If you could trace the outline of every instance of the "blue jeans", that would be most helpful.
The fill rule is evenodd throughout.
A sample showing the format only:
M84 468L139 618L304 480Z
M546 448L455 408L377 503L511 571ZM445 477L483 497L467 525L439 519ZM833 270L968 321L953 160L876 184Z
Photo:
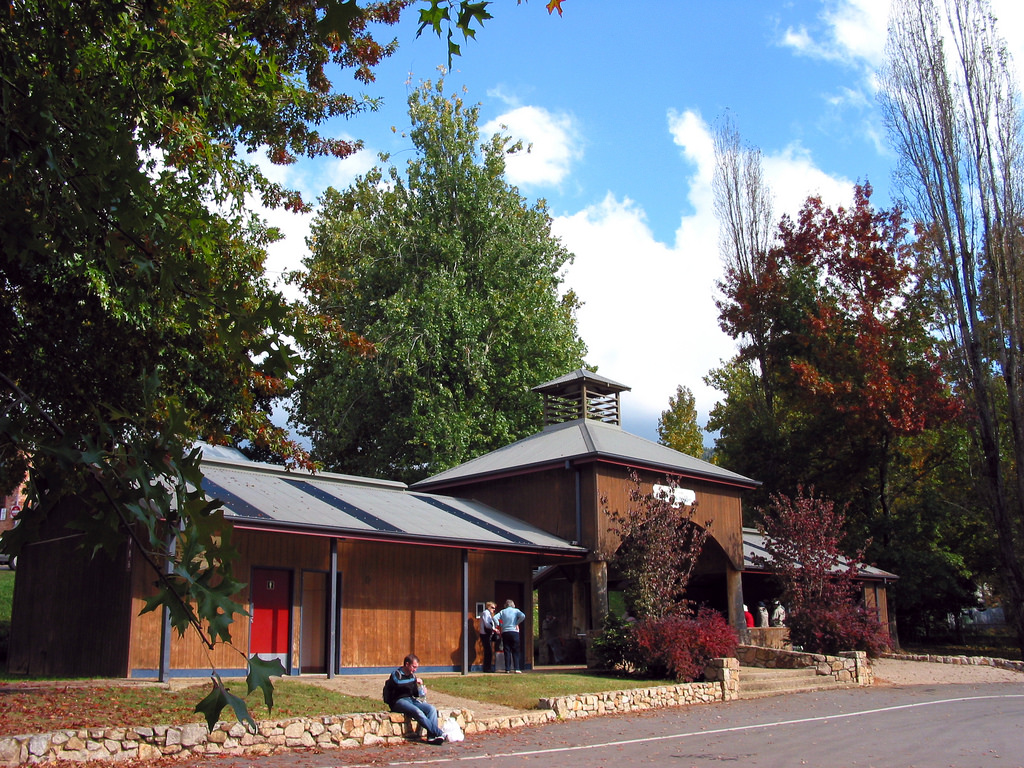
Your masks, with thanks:
M502 642L504 649L504 660L506 673L519 669L519 652L520 632L502 632Z
M412 718L426 729L428 738L444 735L438 725L437 710L433 705L425 701L408 697L404 697L394 702L391 709Z

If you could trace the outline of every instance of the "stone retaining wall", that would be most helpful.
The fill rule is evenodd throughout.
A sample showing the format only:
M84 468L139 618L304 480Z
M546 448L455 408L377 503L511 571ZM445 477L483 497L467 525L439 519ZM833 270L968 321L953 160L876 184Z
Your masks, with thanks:
M659 708L730 701L738 698L738 661L733 658L712 659L705 669L705 682L609 691L593 694L582 694L540 699L540 708L552 710L556 718L563 719L572 719L614 713L620 713Z
M418 737L416 723L408 723L401 713L379 712L260 722L258 734L236 722L219 722L211 733L205 723L193 723L181 726L167 726L62 730L50 733L0 738L0 765L9 767L57 761L107 761L144 760L170 756L186 758L201 755L262 755L303 748L328 748L397 743ZM547 722L555 717L550 711L527 712L516 716L476 720L470 710L443 710L438 712L442 723L450 716L455 718L466 734Z
M884 653L881 657L895 660L916 661L961 665L982 666L988 666L1020 672L1024 673L1024 661L1003 659L991 657L957 656L922 654Z
M819 675L830 675L842 683L869 686L873 684L873 673L866 653L858 651L844 652L835 656L743 645L737 648L737 657L741 665L755 667L785 669L805 668L814 667Z
M204 722L175 726L77 729L0 738L0 766L9 767L58 761L109 761L146 760L171 756L185 758L203 755L268 755L292 749L315 748L326 749L381 744L392 744L418 738L418 726L399 713L379 712L260 722L257 734L236 722L219 722L211 733ZM576 718L590 715L732 700L738 697L738 662L734 659L713 659L704 671L707 682L543 699L539 709L508 716L477 720L470 710L439 710L440 723L453 716L466 734L536 725L560 718Z

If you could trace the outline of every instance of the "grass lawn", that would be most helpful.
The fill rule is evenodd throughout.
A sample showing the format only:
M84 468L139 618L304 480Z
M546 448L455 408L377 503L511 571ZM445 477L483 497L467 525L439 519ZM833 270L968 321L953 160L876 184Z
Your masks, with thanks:
M0 571L0 625L10 625L15 576L16 575L14 571L4 569Z
M86 727L179 724L203 721L203 717L194 712L195 705L209 692L210 684L197 682L194 686L171 691L159 686L127 686L95 680L92 684L44 685L33 687L30 680L21 685L0 684L0 736L45 732ZM438 676L430 678L430 687L435 690L466 698L497 703L521 709L536 708L540 697L658 685L668 681L641 681L581 672L577 673L532 673L521 675ZM384 708L380 699L345 695L312 683L288 678L274 680L274 710L268 713L260 691L247 695L244 682L235 680L226 683L231 691L246 700L252 715L256 720L380 711ZM225 709L222 718L231 719L233 715L230 709Z
M106 726L178 725L204 721L204 717L194 712L195 706L210 690L209 684L171 691L159 686L121 686L99 682L94 685L67 686L9 687L0 684L0 736L47 732L56 730ZM380 711L381 700L342 695L317 686L290 680L276 680L273 713L268 713L260 691L247 696L244 681L230 681L227 686L233 693L245 699L254 718L258 720L357 712ZM221 715L226 721L234 716L228 707Z
M430 687L437 691L469 699L499 704L519 709L536 709L539 698L581 693L598 693L603 691L674 684L669 680L646 680L586 672L531 672L520 675L508 675L502 674L462 676L440 676L430 678Z

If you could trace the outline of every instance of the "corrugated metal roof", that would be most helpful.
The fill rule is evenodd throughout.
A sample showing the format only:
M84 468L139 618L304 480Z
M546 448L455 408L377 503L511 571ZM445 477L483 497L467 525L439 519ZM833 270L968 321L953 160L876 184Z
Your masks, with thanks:
M690 476L750 488L758 486L759 482L625 431L620 426L591 419L578 419L548 426L536 434L413 484L416 489L440 487L473 479L560 464L568 460L601 459L636 467L652 469L674 475Z
M543 392L549 390L557 390L562 389L569 385L576 384L581 382L593 384L602 389L613 392L631 391L630 387L588 369L582 368L532 388L533 392Z
M751 528L743 528L744 560L744 571L762 571L766 570L765 566L756 561L754 557L765 558L768 562L773 559L765 547L765 538L758 530ZM863 566L860 570L860 574L864 578L884 580L898 580L898 575L873 566ZM840 558L841 565L846 566L848 562L845 558Z
M210 496L224 502L226 516L237 527L256 529L284 529L323 535L544 554L585 555L586 550L480 503L433 494L414 493L401 483L329 473L311 474L263 464L213 459L203 461L204 488Z

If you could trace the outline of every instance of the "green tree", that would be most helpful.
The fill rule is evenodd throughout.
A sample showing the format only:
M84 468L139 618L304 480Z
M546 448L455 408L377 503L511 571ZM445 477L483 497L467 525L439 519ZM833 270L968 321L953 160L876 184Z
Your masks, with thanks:
M231 578L230 526L199 488L198 454L188 449L196 438L223 440L237 435L265 443L301 462L302 457L253 403L284 390L295 360L285 336L303 337L304 327L263 276L264 247L277 236L245 211L247 197L254 194L268 206L304 209L300 196L268 181L244 152L265 149L273 163L290 163L297 155L350 155L358 146L320 134L314 126L331 117L353 115L368 106L363 100L333 92L324 70L328 64L351 68L362 82L372 79L370 67L393 49L373 42L366 25L395 22L405 2L304 4L79 2L68 0L27 0L9 5L0 16L0 207L0 389L0 484L9 488L30 470L29 503L3 545L15 553L49 526L52 512L70 498L78 512L72 521L86 549L113 548L130 536L155 566L169 556L165 532L176 531L176 567L148 608L166 606L178 631L194 625L210 644L229 640L238 583ZM218 686L202 710L214 718L228 697ZM268 690L267 668L254 663L254 685Z
M675 396L669 398L669 408L660 414L658 426L659 441L664 445L692 456L700 457L704 456L703 433L698 423L694 396L689 388L678 384Z
M366 338L372 345L360 355L346 354L328 339L311 348L296 390L293 417L312 441L314 458L339 471L414 481L535 432L542 423L541 403L530 388L582 365L585 348L576 331L574 293L559 296L560 272L571 256L550 232L550 219L543 202L531 205L505 181L505 155L519 148L498 134L480 144L477 108L443 95L443 84L424 83L410 95L411 140L416 153L403 170L376 168L344 191L328 190L313 226L305 279L310 313Z

